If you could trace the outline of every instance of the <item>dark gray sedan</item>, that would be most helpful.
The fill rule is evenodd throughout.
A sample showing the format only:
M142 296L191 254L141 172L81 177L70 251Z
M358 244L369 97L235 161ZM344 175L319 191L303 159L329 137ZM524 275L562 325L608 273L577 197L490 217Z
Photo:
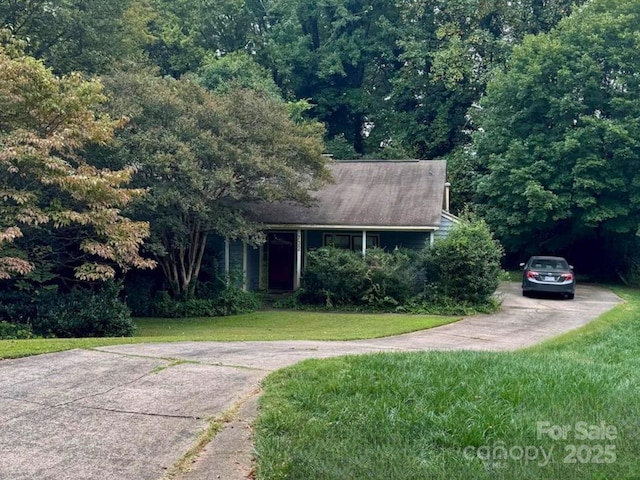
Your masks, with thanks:
M522 291L523 296L528 296L532 293L536 292L545 293L555 293L560 294L569 299L573 299L575 294L575 275L572 267L563 257L545 256L532 256L526 263L520 264L523 268Z

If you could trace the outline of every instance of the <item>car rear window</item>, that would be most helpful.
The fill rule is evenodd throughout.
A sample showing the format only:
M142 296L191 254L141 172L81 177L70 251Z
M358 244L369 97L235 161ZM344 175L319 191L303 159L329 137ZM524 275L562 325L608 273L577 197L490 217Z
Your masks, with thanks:
M538 269L555 269L560 270L565 269L569 269L569 265L565 260L561 259L534 259L531 263L531 268Z

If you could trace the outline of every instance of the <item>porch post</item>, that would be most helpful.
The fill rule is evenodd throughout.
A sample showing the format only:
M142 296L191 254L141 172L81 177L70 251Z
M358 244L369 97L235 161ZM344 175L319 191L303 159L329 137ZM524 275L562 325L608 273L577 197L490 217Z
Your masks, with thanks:
M431 247L434 243L434 233L432 230L429 235L430 235L429 240L430 245Z
M264 247L262 243L259 247L259 271L258 275L259 280L258 281L259 289L262 290L266 289L264 285L264 283L265 283L263 279L264 269L263 262L264 264Z
M367 234L366 230L363 230L362 233L362 255L365 256L366 254L367 235Z
M228 237L226 237L224 243L224 263L225 281L228 285L229 282L230 270L230 243Z
M296 259L294 277L294 291L300 288L301 273L302 265L302 233L299 228L296 232Z
M247 266L248 262L247 257L248 257L247 252L247 245L246 241L243 241L242 262L243 262L242 277L242 287L243 291L247 291Z

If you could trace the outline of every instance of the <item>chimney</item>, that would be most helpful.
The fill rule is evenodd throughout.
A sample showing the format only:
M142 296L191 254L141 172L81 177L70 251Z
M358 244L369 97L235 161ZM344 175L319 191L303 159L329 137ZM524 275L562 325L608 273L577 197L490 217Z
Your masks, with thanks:
M450 188L451 184L447 181L444 185L444 207L443 205L444 211L448 213L450 208Z

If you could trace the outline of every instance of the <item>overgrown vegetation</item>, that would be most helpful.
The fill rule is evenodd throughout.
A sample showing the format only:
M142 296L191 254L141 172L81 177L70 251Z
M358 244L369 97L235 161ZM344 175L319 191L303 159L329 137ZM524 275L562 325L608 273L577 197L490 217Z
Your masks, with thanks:
M66 293L55 287L33 291L12 290L0 292L0 316L3 320L0 330L0 338L30 338L34 336L74 338L81 337L109 337L130 336L136 331L129 310L119 297L122 287L114 282L107 282L91 288L77 286Z
M443 312L455 314L492 310L496 305L492 296L498 285L501 275L500 260L504 252L483 221L471 218L467 218L453 228L446 238L438 239L432 246L426 245L422 251L398 250L387 252L380 249L370 249L364 257L359 253L332 247L324 247L309 253L302 281L303 290L296 298L300 303L330 307L357 307L386 310L425 313Z
M624 479L637 478L637 452L640 447L640 405L635 387L640 381L640 290L618 290L626 301L591 324L564 337L524 351L509 353L464 352L434 352L372 355L308 361L272 374L265 382L259 418L255 425L258 466L257 476L260 480L321 478L326 479L453 479ZM540 429L566 425L566 436ZM591 436L581 435L580 428Z

